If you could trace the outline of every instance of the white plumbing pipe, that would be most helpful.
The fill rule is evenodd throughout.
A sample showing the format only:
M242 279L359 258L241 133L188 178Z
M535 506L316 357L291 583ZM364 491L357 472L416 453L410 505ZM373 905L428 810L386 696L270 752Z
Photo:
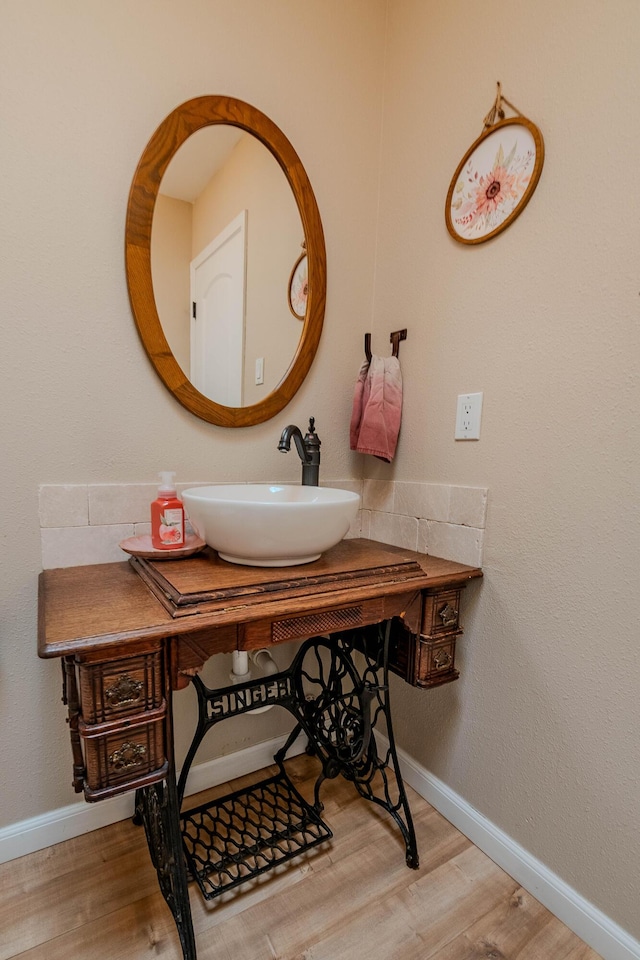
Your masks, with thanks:
M250 679L249 655L247 651L232 651L232 669L231 676L232 682L238 682Z
M278 666L268 649L264 648L251 653L251 658L255 664L265 676L269 676L279 672Z
M230 676L232 683L241 683L250 680L252 676L249 663L249 653L245 651L232 651L232 670ZM254 663L265 676L273 675L278 672L278 666L267 649L261 649L251 653L251 658ZM266 712L272 708L275 704L270 704L250 710L250 714L257 714Z

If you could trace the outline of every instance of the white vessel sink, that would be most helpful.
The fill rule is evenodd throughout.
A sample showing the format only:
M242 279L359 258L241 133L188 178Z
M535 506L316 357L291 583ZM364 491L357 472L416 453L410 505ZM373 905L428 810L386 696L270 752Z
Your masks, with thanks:
M197 534L225 560L235 563L256 566L283 566L303 564L318 559L322 553L339 542L347 532L358 511L360 495L344 490L324 487L266 484L227 484L191 488L183 492L182 497L190 520Z

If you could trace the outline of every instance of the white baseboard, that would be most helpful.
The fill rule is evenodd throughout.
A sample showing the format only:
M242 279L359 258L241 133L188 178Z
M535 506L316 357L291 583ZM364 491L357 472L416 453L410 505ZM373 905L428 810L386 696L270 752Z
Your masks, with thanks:
M434 807L449 821L583 940L606 960L640 960L640 942L634 938L474 808L470 804L403 751L398 750L398 757L405 782ZM383 736L375 734L385 748L388 742Z
M36 817L13 824L0 830L0 863L6 862L132 816L134 811L134 797L132 792L124 795L94 803L87 803L83 800ZM284 735L210 761L195 765L190 772L185 793L189 795L273 764L274 755L288 738ZM288 757L302 752L306 745L306 738L301 735L288 752Z

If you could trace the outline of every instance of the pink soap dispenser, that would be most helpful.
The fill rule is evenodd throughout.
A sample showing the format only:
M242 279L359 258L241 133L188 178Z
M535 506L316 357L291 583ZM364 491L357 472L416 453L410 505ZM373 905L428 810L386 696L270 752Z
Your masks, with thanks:
M169 472L160 472L161 484L158 489L158 497L151 505L151 537L153 549L168 550L183 547L185 543L185 537L184 508L182 502L178 499L174 481L175 473Z

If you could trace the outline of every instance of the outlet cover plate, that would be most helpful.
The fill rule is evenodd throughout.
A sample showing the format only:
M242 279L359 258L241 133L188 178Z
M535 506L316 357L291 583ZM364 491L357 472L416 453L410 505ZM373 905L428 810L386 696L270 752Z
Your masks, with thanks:
M455 440L478 440L480 437L480 426L483 395L480 391L479 393L464 394L458 396L455 434Z

